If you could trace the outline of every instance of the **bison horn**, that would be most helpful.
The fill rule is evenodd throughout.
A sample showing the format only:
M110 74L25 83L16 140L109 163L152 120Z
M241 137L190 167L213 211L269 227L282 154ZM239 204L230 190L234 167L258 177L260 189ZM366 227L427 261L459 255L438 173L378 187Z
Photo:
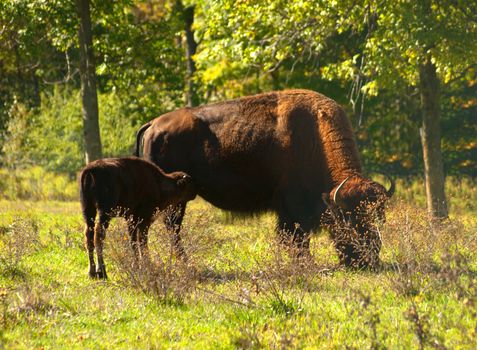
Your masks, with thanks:
M388 190L386 190L385 195L386 193L386 197L391 198L393 195L395 191L395 182L392 177L387 174L383 172L375 172L376 174L384 176L390 183L390 186Z
M339 201L338 193L343 185L346 183L349 178L348 176L347 178L342 181L338 186L335 191L333 197L333 202L338 205L339 205L337 201L338 199Z
M387 197L390 198L391 198L395 191L395 182L389 175L383 174L387 177L391 184L389 189L386 192Z
M385 173L379 173L382 175L386 178L387 178L390 183L390 187L386 192L386 196L389 198L391 198L395 191L395 182L390 176Z

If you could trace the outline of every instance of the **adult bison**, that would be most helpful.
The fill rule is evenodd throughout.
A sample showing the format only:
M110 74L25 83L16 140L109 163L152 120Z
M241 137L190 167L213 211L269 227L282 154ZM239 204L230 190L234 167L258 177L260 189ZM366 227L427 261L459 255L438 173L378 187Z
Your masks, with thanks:
M214 104L180 109L163 115L142 126L137 133L136 152L138 156L143 141L143 156L162 167L166 172L183 171L191 175L200 196L219 208L233 212L248 213L275 211L278 217L277 229L283 239L291 241L305 254L309 251L309 233L320 226L323 213L330 207L332 222L328 222L341 262L348 266L365 266L376 262L379 256L380 240L374 220L383 215L384 203L394 192L394 183L388 191L381 185L363 177L361 164L353 132L343 109L334 101L316 92L305 90L289 90L262 94ZM185 202L177 207L178 213L173 221L178 235L185 210Z

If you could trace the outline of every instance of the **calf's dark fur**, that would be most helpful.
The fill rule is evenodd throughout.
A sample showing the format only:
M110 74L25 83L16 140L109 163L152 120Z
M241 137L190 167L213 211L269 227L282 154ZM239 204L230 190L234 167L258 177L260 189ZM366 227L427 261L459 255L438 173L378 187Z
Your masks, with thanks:
M86 245L89 257L89 276L100 278L107 278L105 266L102 253L106 230L112 217L125 217L128 222L128 229L132 245L136 252L139 253L146 248L148 230L154 219L154 214L158 211L162 211L169 207L185 207L186 202L196 197L196 191L190 176L183 172L174 172L167 174L154 164L145 160L134 157L126 158L113 158L98 160L90 163L82 171L80 175L80 197L83 215L86 225L85 229ZM174 239L174 243L179 252L183 250L178 234ZM97 269L94 258L95 249L98 263ZM95 226L95 218L98 213L98 220Z

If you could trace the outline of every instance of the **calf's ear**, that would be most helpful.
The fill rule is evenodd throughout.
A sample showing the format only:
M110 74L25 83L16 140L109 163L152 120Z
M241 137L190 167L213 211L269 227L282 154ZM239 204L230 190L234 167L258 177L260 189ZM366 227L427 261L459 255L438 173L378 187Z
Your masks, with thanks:
M166 178L161 181L161 190L166 193L171 194L169 193L174 193L176 190L176 185L177 187L176 181L175 181L172 179Z

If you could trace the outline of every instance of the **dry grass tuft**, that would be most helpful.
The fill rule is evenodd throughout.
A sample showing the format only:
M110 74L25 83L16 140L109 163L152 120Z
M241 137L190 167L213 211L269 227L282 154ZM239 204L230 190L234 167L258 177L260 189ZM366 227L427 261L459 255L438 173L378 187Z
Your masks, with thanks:
M311 256L299 256L298 252L292 243L286 246L278 240L268 246L268 248L264 253L264 258L260 260L255 259L254 269L250 277L244 280L240 287L239 298L244 304L258 308L261 303L265 302L265 307L270 308L273 312L290 316L303 310L304 306L304 299L307 294L319 290L321 277L330 272L329 268L318 265Z
M475 252L476 244L476 236L456 220L449 220L438 222L430 220L427 211L423 210L402 202L397 202L394 207L383 230L383 245L387 248L383 258L389 261L387 267L397 272L389 277L392 286L398 293L411 296L420 294L435 288L446 288L450 290L460 290L468 292L470 287L467 283L475 283L477 272L472 264L472 256Z
M253 325L249 325L239 328L240 334L234 339L233 344L236 349L250 350L255 349L264 349L264 344L260 341L259 334L260 333L255 324L251 324Z
M28 280L14 287L6 288L0 288L0 326L3 331L10 327L11 327L21 319L31 322L37 319L39 314L51 316L52 315L59 310L54 304L51 297L51 293L41 286L32 284Z
M421 311L416 303L413 301L411 305L404 316L410 321L415 335L418 340L418 349L425 349L426 347L430 347L436 349L443 350L447 348L443 344L444 340L439 338L431 332L431 328L429 316L425 312Z
M118 282L123 285L140 290L146 295L152 297L162 303L171 304L182 304L189 295L194 291L199 279L193 261L189 259L185 260L176 257L169 232L161 225L153 225L149 232L149 242L147 252L138 257L132 249L125 225L115 227L108 231L111 238L107 244L108 253L111 257L118 275Z
M148 248L146 254L139 258L133 251L128 234L126 222L122 220L116 220L108 231L109 238L106 242L107 251L106 256L110 256L119 278L119 283L137 289L163 303L176 304L181 304L196 291L199 283L204 282L203 266L211 248L217 243L209 232L210 222L206 211L199 211L181 228L182 243L185 255L184 257L178 257L173 245L172 235L163 224L161 214L149 230Z
M20 219L13 222L0 237L0 250L2 253L0 256L0 270L2 274L14 277L24 277L25 273L22 266L22 262L25 256L29 254L32 250L37 249L41 246L38 234L39 230L38 223L31 219Z
M363 202L357 209L355 213L346 212L339 208L329 208L324 214L322 218L324 226L328 230L342 265L349 267L363 269L363 268L378 269L380 263L379 254L382 244L381 230L382 228L381 212L376 203Z

